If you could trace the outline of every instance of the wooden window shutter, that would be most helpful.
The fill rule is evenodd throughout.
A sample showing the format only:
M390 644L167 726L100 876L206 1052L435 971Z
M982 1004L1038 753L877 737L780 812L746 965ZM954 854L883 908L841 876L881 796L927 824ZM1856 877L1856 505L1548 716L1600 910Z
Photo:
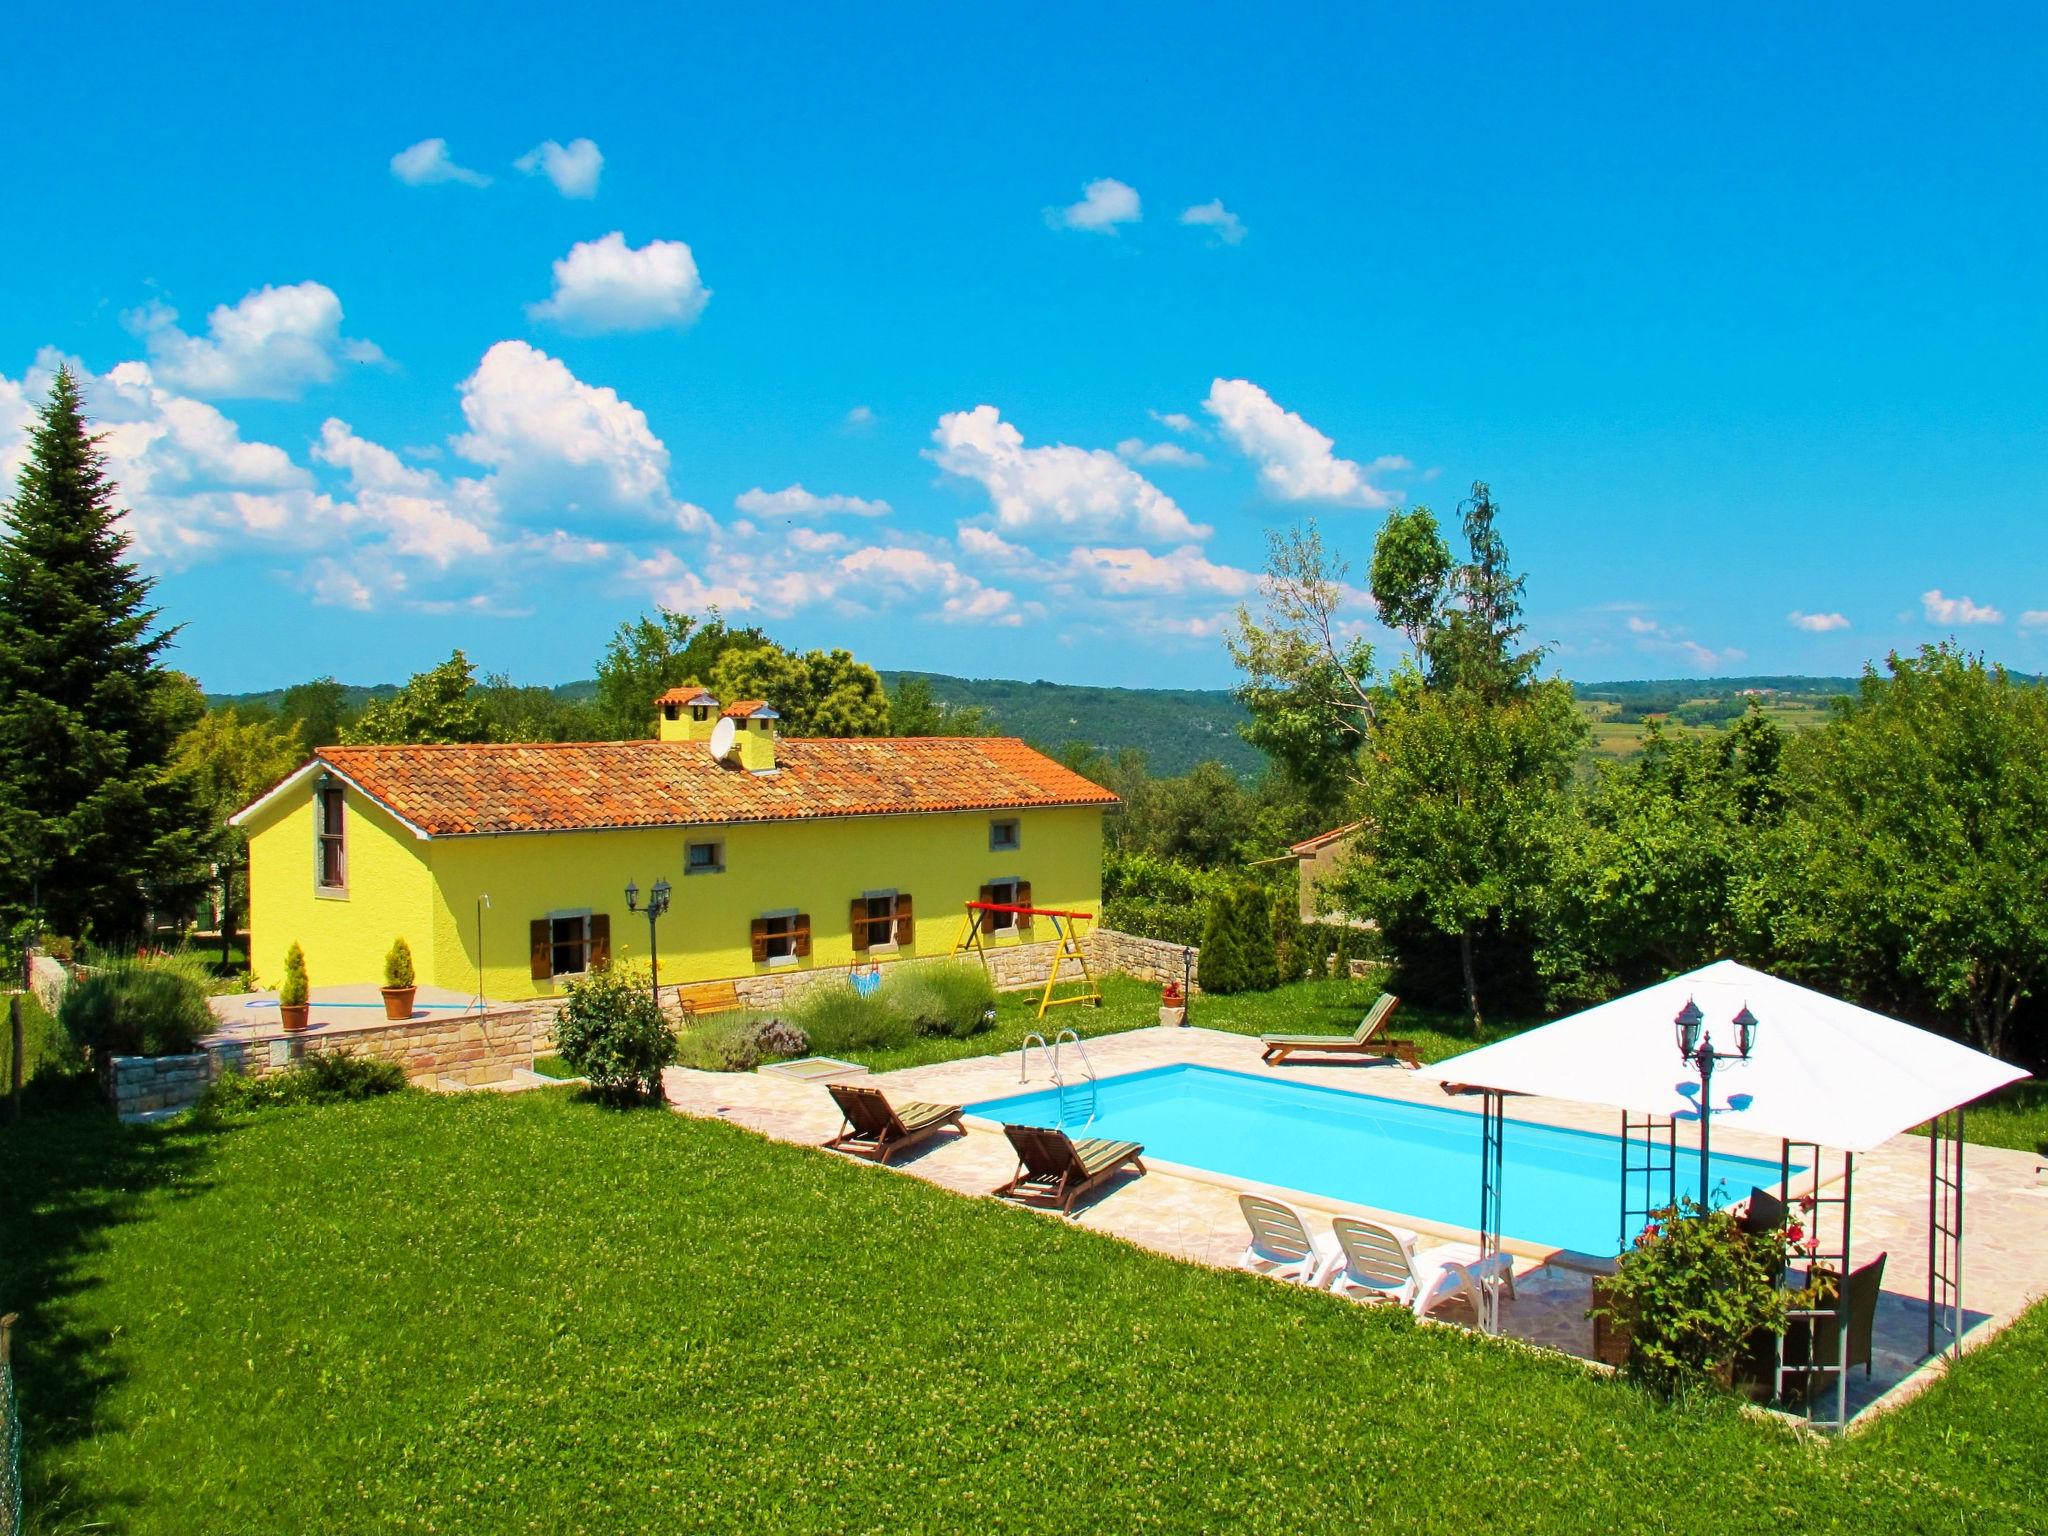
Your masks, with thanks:
M808 958L811 952L811 922L808 914L799 914L794 920L792 928L792 951L797 957Z
M586 965L588 970L595 971L607 967L610 962L609 914L592 914L588 920L588 948Z
M999 915L985 912L978 915L982 918L981 928L984 933L992 930L997 924ZM980 887L978 900L985 904L994 902L994 886L986 884Z
M757 918L751 921L750 930L751 960L756 963L764 962L767 958L767 919Z
M907 894L899 893L895 899L894 940L900 946L912 945L914 938L913 912L911 897Z
M552 974L551 922L544 918L530 921L530 974L532 979L542 981L550 979Z
M870 947L866 899L857 897L853 899L851 905L850 926L853 949L858 952L866 952Z
M1015 888L1015 903L1022 908L1032 906L1031 887L1029 881L1017 881ZM1024 911L1014 915L1014 922L1017 929L1021 931L1030 929L1032 922L1030 914Z

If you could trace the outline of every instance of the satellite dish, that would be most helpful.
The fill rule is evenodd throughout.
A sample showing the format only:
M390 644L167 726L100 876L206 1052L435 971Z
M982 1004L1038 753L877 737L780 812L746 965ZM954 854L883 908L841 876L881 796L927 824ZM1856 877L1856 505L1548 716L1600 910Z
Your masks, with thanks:
M714 726L709 742L710 751L713 757L722 762L728 758L734 747L737 732L734 720L730 718L721 718Z

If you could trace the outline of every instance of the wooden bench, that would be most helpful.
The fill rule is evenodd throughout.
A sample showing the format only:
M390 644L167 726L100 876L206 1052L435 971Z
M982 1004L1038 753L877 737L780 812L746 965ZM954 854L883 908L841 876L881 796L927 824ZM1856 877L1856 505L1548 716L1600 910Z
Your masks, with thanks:
M721 981L678 985L672 991L678 1009L686 1019L738 1010L745 1006L733 981Z

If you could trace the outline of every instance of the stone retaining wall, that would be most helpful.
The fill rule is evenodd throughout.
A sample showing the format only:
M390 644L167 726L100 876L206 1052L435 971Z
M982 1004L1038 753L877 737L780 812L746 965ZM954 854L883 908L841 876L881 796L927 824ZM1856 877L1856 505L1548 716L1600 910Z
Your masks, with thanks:
M1098 973L1117 972L1160 983L1182 981L1185 963L1183 945L1141 937L1112 929L1099 929L1088 937L1089 963ZM1193 948L1193 990L1200 992L1200 950Z
M202 1052L159 1057L114 1056L105 1060L100 1072L103 1091L122 1119L130 1119L182 1109L196 1102L213 1075L210 1054Z
M258 1079L295 1068L311 1055L334 1054L363 1056L397 1062L410 1080L427 1086L446 1079L472 1085L501 1081L553 1047L553 1008L521 1006L484 1012L449 1015L424 1014L407 1020L343 1026L317 1025L307 1031L210 1037L201 1053L166 1057L112 1057L101 1072L102 1088L120 1117L129 1118L191 1107L213 1079L233 1071Z

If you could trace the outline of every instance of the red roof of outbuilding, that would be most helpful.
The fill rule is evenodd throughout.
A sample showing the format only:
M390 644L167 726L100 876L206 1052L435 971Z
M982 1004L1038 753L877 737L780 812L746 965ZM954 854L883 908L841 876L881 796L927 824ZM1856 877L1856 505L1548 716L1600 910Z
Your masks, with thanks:
M309 767L322 762L427 837L798 820L837 817L1118 804L1116 796L1013 738L859 738L779 740L775 771L757 774L714 760L703 743L643 740L599 743L366 746L324 748Z

